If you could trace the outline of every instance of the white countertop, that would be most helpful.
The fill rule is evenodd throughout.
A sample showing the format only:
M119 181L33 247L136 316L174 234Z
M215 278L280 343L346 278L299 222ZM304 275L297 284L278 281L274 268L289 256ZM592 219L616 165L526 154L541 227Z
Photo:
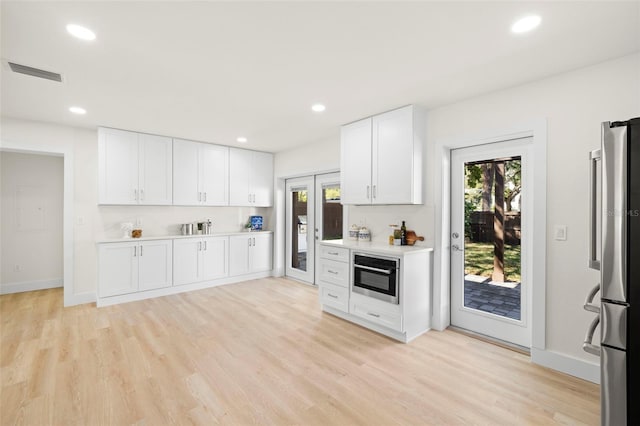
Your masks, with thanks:
M135 238L116 238L99 240L95 243L112 243L133 242L140 241L163 240L169 240L191 238L213 237L220 236L247 235L265 233L271 233L274 231L250 231L228 232L219 232L208 234L182 235L173 235L155 236Z
M433 247L423 245L405 246L395 246L380 242L365 242L346 240L324 240L319 243L329 246L340 247L351 249L383 254L401 255L424 252L433 251Z

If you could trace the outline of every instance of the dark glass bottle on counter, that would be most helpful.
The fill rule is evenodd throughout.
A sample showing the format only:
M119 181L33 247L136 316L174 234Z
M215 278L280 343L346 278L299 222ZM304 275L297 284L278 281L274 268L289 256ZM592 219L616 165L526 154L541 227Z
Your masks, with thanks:
M401 232L401 245L407 245L407 240L406 235L407 237L407 231L405 223L405 221L402 221Z

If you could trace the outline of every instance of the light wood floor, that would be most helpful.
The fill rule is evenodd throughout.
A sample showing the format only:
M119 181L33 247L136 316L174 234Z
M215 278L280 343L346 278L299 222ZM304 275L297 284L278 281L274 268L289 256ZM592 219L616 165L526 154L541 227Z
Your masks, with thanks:
M316 288L282 279L271 278L98 309L92 304L63 309L61 289L1 296L0 399L0 418L2 425L73 425L254 424L349 425L472 424L491 425L599 424L599 386L531 364L527 356L452 331L426 333L407 346L319 311Z

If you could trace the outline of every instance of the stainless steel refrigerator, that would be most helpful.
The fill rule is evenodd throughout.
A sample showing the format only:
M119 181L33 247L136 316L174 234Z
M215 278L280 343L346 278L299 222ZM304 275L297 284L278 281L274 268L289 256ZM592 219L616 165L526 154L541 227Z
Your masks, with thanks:
M583 350L600 357L601 373L601 424L611 426L640 424L640 381L638 377L640 368L640 117L628 121L602 122L602 142L601 149L590 152L591 170L590 255L589 266L600 271L600 282L588 295L583 308L598 314L589 327L583 346ZM601 337L599 346L592 342L595 331L599 324ZM599 292L600 303L592 302Z

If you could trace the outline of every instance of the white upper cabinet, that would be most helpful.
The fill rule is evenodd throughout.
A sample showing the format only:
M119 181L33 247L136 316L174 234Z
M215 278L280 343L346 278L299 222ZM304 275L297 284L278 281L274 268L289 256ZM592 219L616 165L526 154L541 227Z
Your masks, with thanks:
M343 204L422 204L423 149L425 130L425 115L423 111L413 106L408 106L342 126L341 132L341 200Z
M172 151L171 138L107 128L99 128L99 204L150 205L170 205L172 201Z
M259 152L233 148L229 148L229 205L234 206L246 206L269 207L273 205L273 155L269 153Z
M185 140L174 139L173 146L173 205L190 205L217 206L228 205L229 148L227 147Z
M372 119L368 118L348 125L342 126L341 131L341 202L344 204L371 204L371 173L372 165L371 161L372 143Z

